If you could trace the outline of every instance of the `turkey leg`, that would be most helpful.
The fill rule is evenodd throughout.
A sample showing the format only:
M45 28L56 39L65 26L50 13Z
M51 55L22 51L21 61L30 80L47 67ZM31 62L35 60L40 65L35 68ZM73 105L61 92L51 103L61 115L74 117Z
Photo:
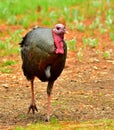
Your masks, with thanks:
M32 111L32 113L35 114L35 111L39 111L38 110L35 104L34 93L34 80L35 79L31 80L31 88L32 96L32 100L28 110L28 114L30 111L31 109Z
M50 81L48 82L47 91L48 100L47 111L47 116L46 121L48 122L50 119L50 106L51 96L51 92L53 87L54 81Z

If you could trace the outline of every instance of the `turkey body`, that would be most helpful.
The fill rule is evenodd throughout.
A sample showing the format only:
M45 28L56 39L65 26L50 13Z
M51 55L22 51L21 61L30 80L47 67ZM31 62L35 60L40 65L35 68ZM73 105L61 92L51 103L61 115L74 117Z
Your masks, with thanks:
M40 80L44 82L47 81L48 83L47 89L48 101L48 108L47 119L45 120L49 121L50 117L50 97L54 82L60 75L64 67L66 59L67 51L67 46L64 40L65 39L62 39L63 49L62 54L58 52L56 54L56 47L54 41L54 37L52 33L53 30L49 28L43 28L39 27L37 28L36 28L27 33L20 44L21 48L22 66L23 72L26 77L31 83L32 98L30 106L28 112L30 112L31 108L34 115L35 109L37 112L37 108L35 104L34 93L34 78L36 77L40 79ZM61 27L64 31L64 27L62 24L58 24L55 31L57 31L61 29ZM64 38L64 32L63 30L62 38ZM57 35L59 36L58 33Z
M56 80L61 73L64 67L66 58L67 50L67 48L65 43L63 40L65 53L61 55L62 54L56 54L55 51L55 47L53 38L52 33L52 29L42 28L36 28L29 32L24 38L21 44L22 49L21 50L21 54L23 62L22 67L24 74L27 78L28 80L32 80L35 76L39 78L42 81L52 81ZM46 76L45 71L46 67L49 67L47 66L51 66L51 76L49 77Z

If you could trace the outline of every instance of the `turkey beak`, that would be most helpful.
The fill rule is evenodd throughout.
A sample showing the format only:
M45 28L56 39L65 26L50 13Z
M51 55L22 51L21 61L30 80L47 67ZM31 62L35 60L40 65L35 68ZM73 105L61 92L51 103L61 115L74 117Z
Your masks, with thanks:
M64 32L67 34L70 32L66 31Z
M68 34L69 33L65 28L65 34Z
M65 27L64 29L64 33L67 34L69 33L66 29Z

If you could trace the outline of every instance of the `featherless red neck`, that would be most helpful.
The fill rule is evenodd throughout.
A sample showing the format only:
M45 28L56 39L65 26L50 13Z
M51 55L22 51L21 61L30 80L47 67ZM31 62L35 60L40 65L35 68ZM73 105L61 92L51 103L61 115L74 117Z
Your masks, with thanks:
M65 28L65 26L61 24L57 24L53 30L52 31L53 36L54 40L54 43L56 47L55 53L58 54L64 54L64 43L63 43L65 31L66 31Z
M54 40L54 43L56 47L56 49L55 53L58 54L64 54L64 49L63 40L64 36L63 35L59 35L55 33L52 31L53 36Z

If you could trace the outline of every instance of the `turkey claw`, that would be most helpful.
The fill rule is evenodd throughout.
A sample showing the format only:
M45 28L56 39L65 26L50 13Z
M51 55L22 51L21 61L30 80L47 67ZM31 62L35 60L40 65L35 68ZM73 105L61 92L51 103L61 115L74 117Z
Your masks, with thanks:
M45 121L45 122L49 122L50 120L50 116L47 116L46 120Z
M32 103L29 107L28 112L29 114L32 109L32 113L35 114L35 111L39 111L38 110L35 104L33 105Z
M49 122L49 120L50 119L46 118L45 122Z

